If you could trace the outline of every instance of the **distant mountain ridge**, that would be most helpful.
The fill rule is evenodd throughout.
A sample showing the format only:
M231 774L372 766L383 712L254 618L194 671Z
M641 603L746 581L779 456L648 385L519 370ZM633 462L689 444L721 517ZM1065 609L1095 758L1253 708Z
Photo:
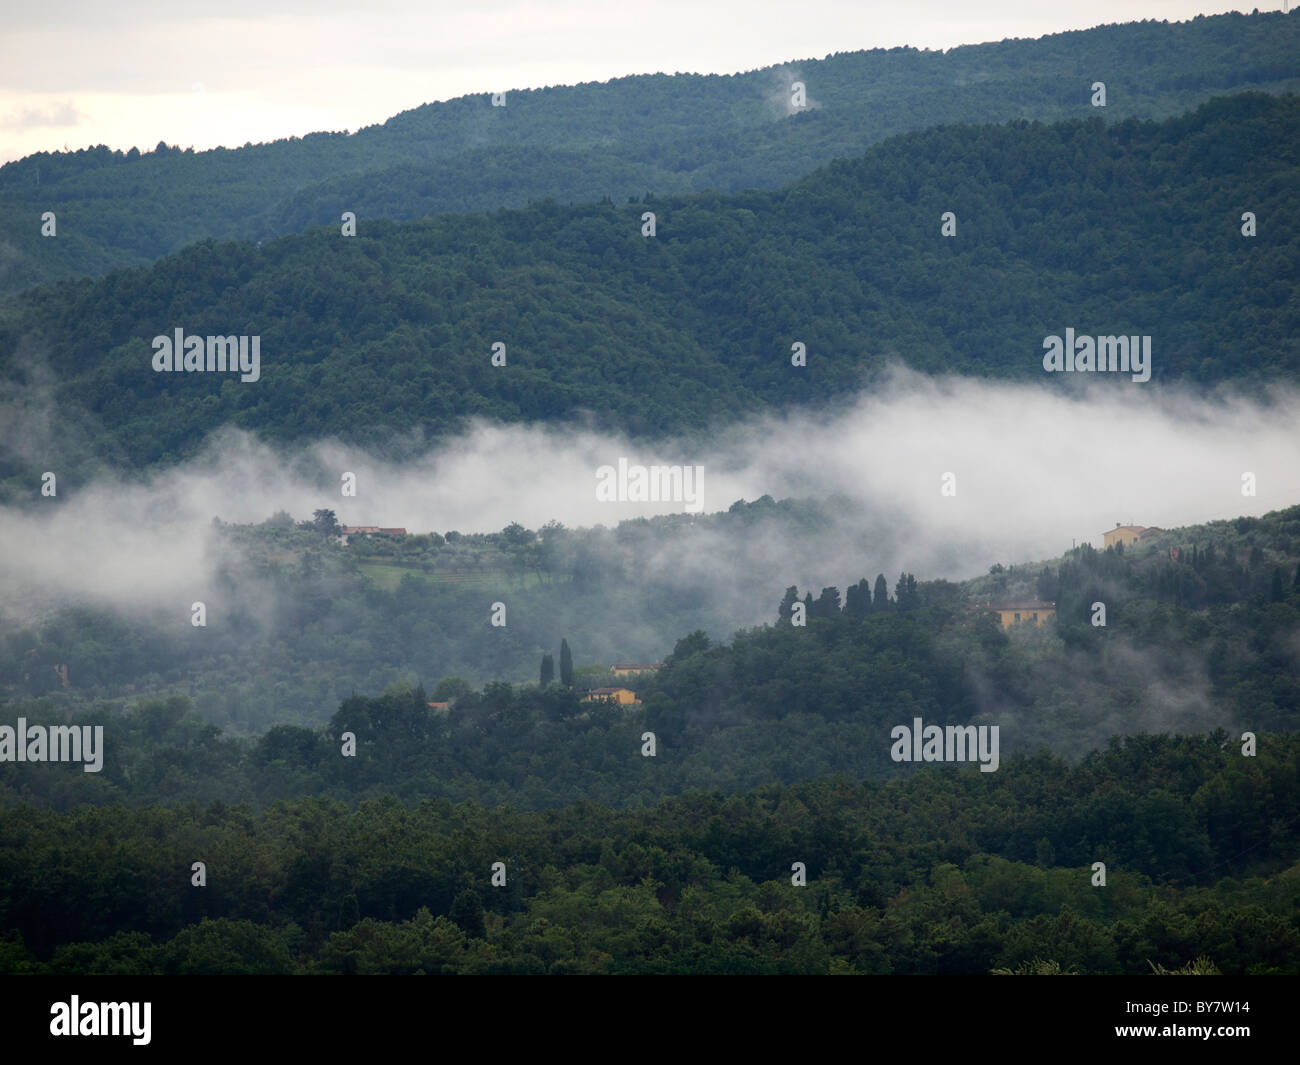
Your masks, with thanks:
M1205 17L1182 23L1148 21L932 52L903 48L842 53L731 75L637 75L604 83L508 92L506 106L494 109L485 93L424 105L352 134L321 133L238 149L195 152L166 147L144 154L115 152L103 147L68 153L38 153L0 168L0 295L34 284L148 262L204 238L256 240L337 222L344 209L364 220L416 218L443 212L516 207L547 198L573 203L708 190L775 189L839 157L854 156L891 135L945 123L987 123L1023 118L1051 121L1095 115L1111 120L1172 117L1218 95L1248 90L1300 92L1300 13L1258 12ZM40 215L49 210L59 219L56 239L40 237ZM791 83L805 83L807 108L791 110ZM1089 106L1094 81L1107 84L1106 108Z

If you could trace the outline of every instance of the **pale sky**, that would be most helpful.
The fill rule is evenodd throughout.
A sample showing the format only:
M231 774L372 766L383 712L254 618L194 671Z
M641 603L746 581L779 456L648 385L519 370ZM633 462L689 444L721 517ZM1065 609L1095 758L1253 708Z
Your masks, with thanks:
M578 83L653 72L734 73L792 60L822 58L828 53L904 45L934 49L1146 19L1180 21L1243 7L1212 0L1100 0L1088 3L1035 0L917 0L883 3L861 0L463 0L369 0L360 8L334 0L162 0L7 0L0 24L0 163L35 152L96 145L149 150L160 141L198 149L265 141L322 130L353 131L422 104L474 93ZM1259 9L1282 9L1283 0L1260 0Z

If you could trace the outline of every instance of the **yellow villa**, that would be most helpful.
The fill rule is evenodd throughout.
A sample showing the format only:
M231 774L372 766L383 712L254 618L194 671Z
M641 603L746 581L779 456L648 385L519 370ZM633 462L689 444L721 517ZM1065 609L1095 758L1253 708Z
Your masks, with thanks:
M1117 522L1115 528L1107 531L1103 534L1104 548L1110 548L1118 544L1122 544L1127 547L1143 539L1160 534L1166 530L1156 527L1145 527L1128 524L1124 525Z
M1117 522L1115 528L1106 531L1103 536L1105 549L1119 544L1129 546L1137 542L1145 527L1133 525L1122 525Z
M1026 624L1035 625L1044 624L1050 619L1055 619L1055 603L1036 600L997 603L985 603L983 610L998 614L1002 627L1006 629L1018 624Z

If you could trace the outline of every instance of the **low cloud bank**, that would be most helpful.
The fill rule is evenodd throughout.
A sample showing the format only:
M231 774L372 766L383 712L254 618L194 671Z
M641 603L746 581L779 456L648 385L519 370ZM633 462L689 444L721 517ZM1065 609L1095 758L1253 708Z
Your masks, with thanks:
M553 519L570 526L615 525L630 518L698 509L682 501L600 501L598 470L605 466L701 466L699 510L722 511L737 499L841 497L840 519L820 530L747 544L705 533L692 540L689 555L649 561L684 580L713 581L735 593L739 568L763 570L782 583L839 584L878 572L958 579L985 572L992 561L1018 562L1057 555L1076 541L1100 545L1103 531L1121 521L1167 528L1283 508L1300 500L1300 392L1278 389L1265 401L1146 388L1027 386L899 372L831 417L811 410L755 419L720 430L703 447L667 441L650 447L597 431L479 423L413 461L397 465L329 440L290 457L244 432L225 430L194 460L134 484L107 477L45 505L0 508L0 584L10 621L33 604L62 598L131 608L171 602L208 583L221 562L210 521L259 522L283 509L301 520L318 508L333 508L341 523L405 527L410 531L496 532L514 520L534 529ZM340 494L344 473L356 474L356 498ZM1242 494L1248 474L1256 494Z

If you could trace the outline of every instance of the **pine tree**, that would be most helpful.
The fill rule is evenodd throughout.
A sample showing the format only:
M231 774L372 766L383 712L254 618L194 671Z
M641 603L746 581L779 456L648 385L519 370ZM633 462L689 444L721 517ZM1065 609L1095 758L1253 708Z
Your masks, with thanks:
M463 930L468 938L486 938L486 932L483 903L479 895L472 889L465 889L455 897L448 912L448 918Z
M548 653L544 655L541 661L540 672L540 687L545 688L550 686L554 679L554 663L553 656Z
M792 608L794 603L798 601L797 586L791 586L787 588L778 610L778 617L779 621L788 622L792 616Z
M329 509L318 509L314 512L311 527L316 531L326 535L338 535L341 529L334 511Z
M1049 567L1044 567L1036 582L1036 589L1039 600L1055 601L1057 594L1056 581Z
M350 893L345 896L340 905L339 916L339 929L347 931L360 921L358 897L355 893Z
M823 588L821 594L816 602L817 616L832 619L839 616L841 609L840 593L837 587L832 586Z
M567 688L573 688L573 669L572 656L566 639L562 639L560 653L560 683Z

